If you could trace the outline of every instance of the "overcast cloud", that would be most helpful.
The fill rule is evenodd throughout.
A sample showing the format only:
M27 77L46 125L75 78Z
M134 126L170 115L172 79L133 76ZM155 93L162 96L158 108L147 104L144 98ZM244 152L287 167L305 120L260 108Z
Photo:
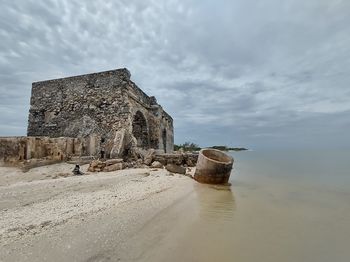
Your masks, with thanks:
M35 81L126 67L131 71L133 81L149 95L155 95L165 110L173 116L175 125L175 142L180 143L190 140L202 145L224 144L254 148L279 147L350 147L350 0L284 0L254 0L218 0L171 0L167 1L147 0L92 1L72 0L0 0L0 135L26 135L31 83Z

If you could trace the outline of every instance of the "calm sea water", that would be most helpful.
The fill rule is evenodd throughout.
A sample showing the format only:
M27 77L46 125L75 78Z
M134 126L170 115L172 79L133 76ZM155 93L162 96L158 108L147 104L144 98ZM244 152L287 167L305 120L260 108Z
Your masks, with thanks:
M193 194L173 207L158 220L160 224L168 223L168 227L157 247L142 256L150 261L279 261L308 261L327 262L331 261L346 262L350 261L350 151L246 151L232 153L235 159L235 166L230 180L232 184L230 190L200 184L196 185Z

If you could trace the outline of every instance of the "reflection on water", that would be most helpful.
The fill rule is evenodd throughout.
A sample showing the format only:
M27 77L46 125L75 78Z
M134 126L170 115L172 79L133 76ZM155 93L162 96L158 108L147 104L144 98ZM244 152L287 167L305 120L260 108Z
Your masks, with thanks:
M228 221L232 220L234 212L235 206L234 196L230 186L216 186L200 184L196 184L195 187L195 191L197 203L199 211L199 217L207 223L217 223L222 224Z

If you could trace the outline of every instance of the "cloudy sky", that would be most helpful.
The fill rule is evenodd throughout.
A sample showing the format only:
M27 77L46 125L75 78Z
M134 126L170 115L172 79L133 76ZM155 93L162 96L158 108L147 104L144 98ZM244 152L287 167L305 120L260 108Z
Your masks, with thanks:
M149 95L155 95L162 106L173 116L175 125L175 143L181 143L189 140L202 145L224 144L254 148L337 147L350 148L350 1L346 0L214 0L138 0L44 0L0 0L0 135L26 135L31 83L35 81L126 67L131 71L133 81Z

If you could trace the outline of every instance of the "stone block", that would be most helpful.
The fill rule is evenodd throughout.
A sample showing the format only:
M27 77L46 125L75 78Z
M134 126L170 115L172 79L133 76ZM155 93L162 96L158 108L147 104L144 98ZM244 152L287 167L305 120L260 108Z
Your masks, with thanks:
M109 159L105 161L107 167L108 166L113 165L118 163L122 163L123 161L123 159L118 158L116 159Z
M185 175L186 173L186 168L183 167L178 165L172 164L167 164L165 167L169 172L181 174Z
M153 161L155 153L155 149L149 149L144 156L144 164L146 165L150 165Z
M115 163L117 164L110 165L103 168L104 173L105 172L109 172L113 171L122 170L123 168L123 163Z
M158 161L153 161L151 165L152 168L163 168L163 164Z

